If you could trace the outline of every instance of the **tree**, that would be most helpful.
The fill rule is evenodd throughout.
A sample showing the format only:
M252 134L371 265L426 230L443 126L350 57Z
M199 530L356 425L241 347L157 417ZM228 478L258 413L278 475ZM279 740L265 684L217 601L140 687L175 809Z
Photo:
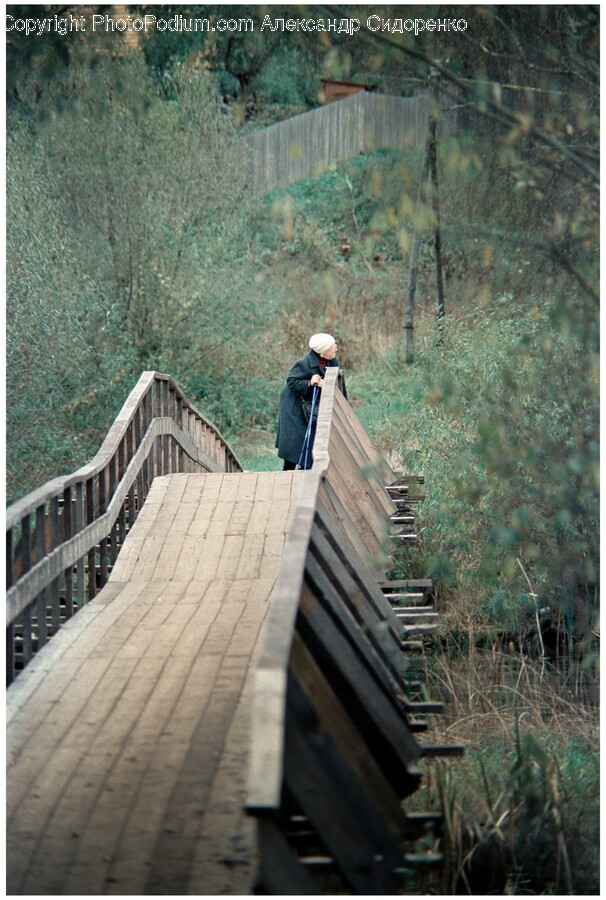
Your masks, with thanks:
M11 176L9 214L9 405L16 414L30 404L29 430L47 431L41 384L54 384L52 411L61 404L62 415L53 417L59 433L78 433L79 414L86 409L97 445L118 405L143 368L166 370L220 401L233 359L250 357L250 336L259 326L261 315L248 264L246 236L247 167L232 118L223 114L218 97L205 75L177 69L160 89L137 52L116 60L100 51L90 55L76 48L70 65L39 95L11 110L9 121L8 165ZM14 472L20 471L31 453L26 440L9 447ZM58 463L72 465L77 453L51 454L39 464L55 475ZM40 348L35 367L23 367L19 355ZM22 255L27 245L36 250L33 273ZM74 439L72 449L82 453L83 442Z
M502 7L458 7L457 15L467 22L467 28L453 36L430 31L413 44L408 33L400 37L362 28L361 37L406 61L421 82L436 84L444 101L473 113L472 123L476 129L482 120L491 127L491 139L499 150L493 161L509 172L512 188L522 193L527 203L540 207L545 217L543 252L570 274L588 297L596 299L599 162L599 39L597 10L591 6L535 7L522 6ZM424 8L423 18L439 13L439 8ZM431 40L433 55L423 45Z
M237 214L246 193L246 172L232 122L222 114L214 91L205 76L178 69L166 82L167 100L154 85L139 53L117 61L105 56L90 62L83 58L49 88L48 107L51 113L35 125L44 176L55 173L56 203L62 206L78 242L78 253L83 270L89 274L103 298L108 317L127 335L135 369L147 367L152 361L170 366L184 346L200 354L216 345L218 326L227 313L223 302L218 303L212 289L227 260L232 258L239 225Z
M78 404L92 391L99 372L96 345L106 330L105 316L93 282L82 270L67 222L52 198L58 187L57 179L51 171L43 176L40 149L26 124L9 131L7 142L7 300L6 311L7 379L7 494L9 501L37 486L51 474L68 467L91 450L89 423L79 415Z

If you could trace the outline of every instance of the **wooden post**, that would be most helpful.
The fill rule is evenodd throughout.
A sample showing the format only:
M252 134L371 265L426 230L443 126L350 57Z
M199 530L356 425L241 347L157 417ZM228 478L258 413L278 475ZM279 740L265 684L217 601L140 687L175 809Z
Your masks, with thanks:
M66 486L63 491L63 501L62 518L63 522L62 537L62 542L65 542L71 538L73 533L72 500L72 490L71 486ZM65 617L67 621L73 614L73 567L69 566L64 572L65 586Z
M421 236L419 226L415 223L413 233L410 260L409 275L405 316L403 350L405 362L410 365L414 360L414 301L416 289L418 270L418 262ZM420 180L417 205L420 210L425 205L426 199L426 183L429 176L431 143L430 135L428 135L424 156Z
M87 568L88 572L87 591L87 602L91 601L96 595L96 547L91 547L88 552L87 557ZM95 479L94 476L86 481L85 486L85 508L86 524L88 525L93 523L95 519Z
M75 536L83 530L85 510L84 505L84 483L80 479L75 486L74 532ZM76 561L76 595L77 609L80 610L86 602L86 592L84 562L83 556Z
M439 333L437 340L441 340L441 330L445 313L442 257L441 244L441 229L439 189L437 159L437 110L438 98L437 93L434 89L431 101L429 124L429 150L432 191L432 207L434 219L434 244L436 268L437 297L436 318Z
M47 551L45 537L46 525L46 504L42 503L36 510L35 517L35 525L34 536L35 546L34 550L36 563L45 557ZM37 621L37 631L38 635L37 652L46 643L47 635L46 609L47 599L47 589L45 586L40 593L33 607Z

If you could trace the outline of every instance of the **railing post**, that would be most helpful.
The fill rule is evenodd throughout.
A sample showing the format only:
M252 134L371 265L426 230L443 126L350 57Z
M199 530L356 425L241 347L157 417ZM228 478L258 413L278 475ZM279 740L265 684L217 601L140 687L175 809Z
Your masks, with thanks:
M154 448L153 445L150 454L146 459L143 468L143 491L142 495L139 499L139 507L140 509L147 495L153 476L153 458ZM153 400L153 385L151 385L144 399L144 403L142 415L142 433L145 434L150 426L153 416L152 406Z
M180 394L176 392L175 397L175 419L180 428L185 431L183 419L184 417L183 400ZM177 473L185 471L184 464L185 455L182 447L175 441L174 443L177 455L176 468Z
M22 635L22 666L24 669L31 659L32 655L32 625L31 606L28 606L23 612L21 619L23 632Z
M13 583L14 544L14 532L13 528L8 528L6 535L6 587L7 589L11 587Z
M162 436L157 436L154 442L153 461L153 478L161 474L163 470L163 457ZM156 392L154 399L154 417L162 417L162 399L163 381L155 381Z
M136 449L136 433L135 420L133 419L128 427L126 435L126 468L130 465ZM128 532L133 527L136 517L135 501L136 491L136 479L128 490Z
M6 632L6 681L7 685L11 684L15 676L15 651L14 624L10 623L7 627Z
M117 476L117 484L121 483L126 467L125 461L126 447L126 437L123 437L118 447L117 456L117 465L118 469ZM126 498L122 503L118 517L118 537L120 548L123 546L126 535Z
M72 493L71 487L67 486L63 492L63 512L62 516L63 522L63 542L69 540L73 536ZM74 611L73 604L73 570L71 566L64 571L65 583L65 616L66 620L72 617Z
M31 567L31 514L29 514L22 520L21 545L21 575L27 573Z
M108 502L111 502L114 493L116 480L116 458L114 457L109 463L107 470L108 488ZM110 557L112 567L115 562L117 557L117 523L113 524L109 537Z
M100 580L99 587L102 588L108 582L108 541L105 536L100 540L99 547L99 574ZM99 502L99 511L100 515L104 515L107 509L106 482L106 477L107 471L104 467L99 473L98 478Z
M45 503L36 508L35 517L34 544L35 548L35 562L43 559L46 554L45 545L45 532L46 526ZM43 588L38 597L35 604L37 625L38 640L37 649L40 649L46 642L47 635L46 618L46 610L47 588Z
M9 684L13 681L15 672L14 623L9 623L6 630L6 683ZM6 536L6 585L7 589L13 585L13 565L14 543L14 532L13 528L8 528Z
M87 593L88 601L92 600L96 595L96 551L94 546L88 552L87 564L88 570L88 576ZM94 484L94 476L86 481L85 486L86 518L86 525L91 524L95 521Z
M144 493L144 474L147 463L147 459L138 471L135 483L134 506L134 515L133 522L137 517L142 505ZM139 406L135 413L133 421L134 427L134 451L140 446L145 429L142 425L145 399Z
M53 635L60 628L60 607L61 577L57 576L51 583L49 594L49 600L51 608L51 626ZM60 517L59 512L59 498L57 494L50 498L49 515L50 545L50 550L54 550L58 547L60 542L59 533L60 526L59 521Z
M74 534L78 534L83 530L84 516L84 485L82 481L78 481L75 486L76 490L74 516ZM83 556L78 559L76 566L76 603L79 611L86 601L86 591L84 561Z

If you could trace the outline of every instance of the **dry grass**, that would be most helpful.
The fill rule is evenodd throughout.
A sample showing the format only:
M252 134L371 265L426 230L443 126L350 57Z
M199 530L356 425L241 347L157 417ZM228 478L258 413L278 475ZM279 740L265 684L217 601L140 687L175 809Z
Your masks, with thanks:
M451 741L460 741L480 751L488 738L511 741L514 725L523 733L540 731L547 727L554 739L566 740L571 734L588 740L597 726L597 712L595 708L581 705L568 686L568 679L552 665L540 660L528 660L522 652L515 652L511 646L508 653L496 646L489 649L480 649L472 644L466 655L454 660L451 656L439 655L432 660L429 676L432 694L440 694L446 701L446 713L439 724L444 737Z
M433 845L444 853L445 865L425 885L428 892L473 894L538 893L592 894L599 891L599 713L596 707L583 706L574 698L563 677L545 664L497 649L481 650L472 643L457 657L438 653L429 661L428 682L431 699L444 698L447 708L434 730L423 735L422 744L465 744L465 756L459 760L433 759L422 763L423 788L412 801L419 808L440 808L444 815L443 833Z

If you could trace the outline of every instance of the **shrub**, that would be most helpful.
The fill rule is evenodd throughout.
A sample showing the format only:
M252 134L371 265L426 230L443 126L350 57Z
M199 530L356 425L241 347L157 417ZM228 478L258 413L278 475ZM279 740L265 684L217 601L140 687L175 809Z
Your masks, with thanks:
M451 585L447 614L453 623L465 624L469 608L484 622L498 621L504 629L535 618L535 611L548 607L568 625L570 645L588 634L596 617L591 586L596 580L598 553L598 513L597 366L595 360L595 321L571 298L565 311L558 302L536 301L514 306L507 297L492 308L479 309L457 322L447 319L438 344L428 339L420 345L417 365L400 372L390 360L382 360L369 375L358 374L350 385L352 395L361 394L366 402L358 411L381 445L399 450L401 468L426 474L427 498L420 513L422 573L441 577L443 586Z
M316 89L316 80L313 73L305 63L302 51L298 49L291 49L276 52L254 80L254 90L258 92L266 102L287 105L299 104L311 106L317 104Z

